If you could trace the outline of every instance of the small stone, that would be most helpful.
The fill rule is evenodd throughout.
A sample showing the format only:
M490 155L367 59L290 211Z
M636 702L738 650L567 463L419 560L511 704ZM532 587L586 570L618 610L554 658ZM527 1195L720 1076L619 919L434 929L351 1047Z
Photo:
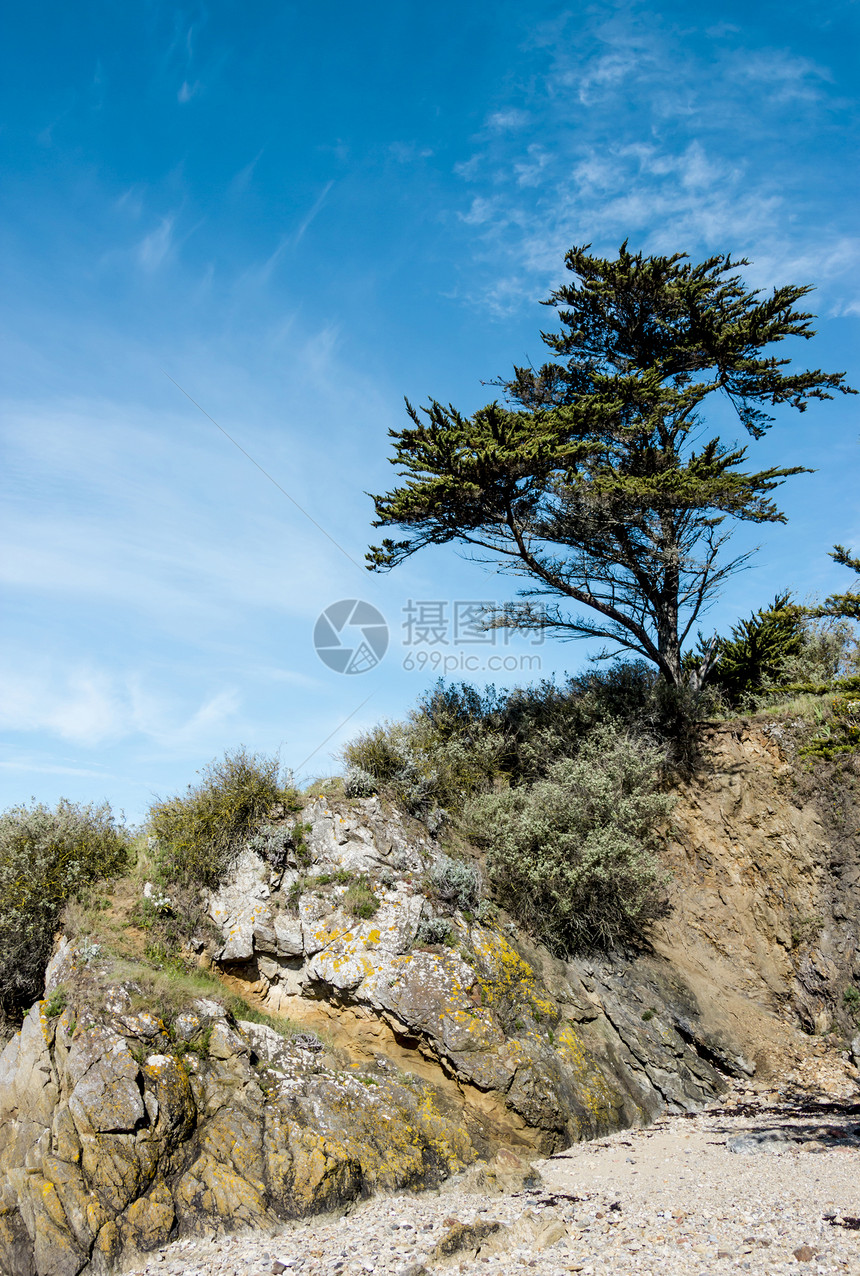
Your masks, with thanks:
M809 1245L805 1244L793 1251L795 1259L800 1262L810 1262L816 1257L817 1251L812 1248Z
M275 1276L281 1276L282 1273L286 1271L286 1265L276 1259L272 1264L272 1271Z

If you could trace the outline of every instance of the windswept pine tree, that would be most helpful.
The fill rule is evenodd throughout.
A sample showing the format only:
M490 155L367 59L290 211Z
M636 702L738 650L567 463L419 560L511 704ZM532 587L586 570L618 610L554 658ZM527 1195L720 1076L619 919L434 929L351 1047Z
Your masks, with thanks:
M593 256L589 245L569 251L565 263L573 278L543 303L556 309L560 330L540 334L554 357L538 369L515 366L512 378L495 383L506 395L469 416L433 400L419 411L406 401L411 424L391 434L401 485L375 498L376 527L398 528L406 538L386 538L367 555L370 569L389 569L426 545L458 542L529 581L516 602L487 617L488 627L542 628L562 636L599 639L651 660L671 684L701 685L716 654L706 643L698 660L683 660L683 651L707 605L750 554L725 554L734 522L785 522L771 494L787 477L808 471L798 466L748 470L746 446L725 442L706 425L705 410L714 394L727 400L751 440L759 440L773 422L765 409L785 405L804 411L809 401L852 392L843 374L795 370L767 349L789 337L812 338L811 315L796 306L812 289L798 284L775 288L769 297L747 288L737 270L750 263L721 254L694 265L685 254L646 256L629 252L625 242L614 260Z

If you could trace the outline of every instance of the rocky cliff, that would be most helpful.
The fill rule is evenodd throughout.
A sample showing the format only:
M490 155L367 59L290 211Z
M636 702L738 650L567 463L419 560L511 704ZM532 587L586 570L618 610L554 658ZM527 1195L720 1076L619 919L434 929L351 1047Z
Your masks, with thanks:
M169 1009L151 1004L134 970L78 941L62 939L47 974L45 995L0 1058L0 1269L10 1276L109 1272L121 1260L178 1234L273 1225L280 1219L340 1207L374 1191L430 1187L480 1161L484 1183L528 1173L516 1160L624 1126L646 1123L663 1110L691 1110L722 1090L727 1076L807 1074L824 1047L804 1033L847 1024L845 995L855 972L858 910L851 891L860 864L850 806L853 761L838 782L809 784L786 742L767 729L735 725L710 731L698 776L684 786L666 840L673 908L647 950L613 959L562 961L532 943L492 909L473 917L436 897L429 871L442 852L426 834L379 801L318 797L303 811L300 837L293 818L277 814L241 854L227 883L207 901L213 932L200 935L198 958L218 976L215 993ZM238 989L269 1023L235 1019L217 997L217 987ZM835 1053L829 1071L850 1086L857 1077ZM841 815L834 821L832 801L838 791Z

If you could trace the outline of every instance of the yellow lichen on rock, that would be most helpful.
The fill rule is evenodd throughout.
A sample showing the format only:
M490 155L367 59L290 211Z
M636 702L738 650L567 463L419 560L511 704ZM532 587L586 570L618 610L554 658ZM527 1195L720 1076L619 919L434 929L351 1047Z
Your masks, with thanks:
M176 1216L171 1193L163 1181L155 1184L147 1195L133 1202L118 1222L124 1243L132 1248L146 1252L156 1249L166 1242L174 1225Z
M559 1018L559 1009L545 991L540 989L533 968L525 961L499 932L476 927L471 937L481 969L475 974L483 1004L494 1009L507 1009L517 1002L535 1018L554 1024Z

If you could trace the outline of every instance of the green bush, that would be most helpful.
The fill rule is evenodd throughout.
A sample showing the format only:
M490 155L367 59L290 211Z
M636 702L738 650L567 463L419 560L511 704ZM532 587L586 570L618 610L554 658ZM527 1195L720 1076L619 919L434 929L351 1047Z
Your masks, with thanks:
M442 855L428 868L423 885L427 896L450 907L468 913L475 913L480 905L482 891L482 878L478 866L463 859L455 859L447 855Z
M832 761L838 754L854 752L860 747L860 702L855 693L854 697L835 696L830 707L830 712L810 740L800 748L799 752L802 757Z
M847 620L829 617L821 618L804 616L801 621L801 649L783 663L780 681L795 685L827 685L840 679L855 678L860 672L860 649L854 624Z
M720 640L718 660L710 679L732 706L755 707L754 697L765 688L787 681L786 670L800 655L804 647L802 610L791 602L790 593L776 596L770 607L760 609L733 627L730 638Z
M343 902L344 908L353 916L358 919L369 919L377 913L380 907L380 901L374 892L369 881L366 876L361 876L358 880L352 883L344 893Z
M360 767L352 765L348 767L344 782L344 793L347 798L368 798L377 794L381 786L379 779L367 771Z
M777 596L770 607L759 610L733 628L731 638L720 640L718 661L709 678L709 684L732 708L752 711L777 704L781 695L796 694L805 690L819 694L840 679L854 679L860 670L860 648L854 626L850 621L793 604L788 593Z
M346 745L342 753L347 764L346 791L348 796L368 796L375 791L386 792L414 816L424 820L431 832L437 832L447 812L458 811L472 794L489 785L497 771L504 740L487 722L479 721L472 731L441 731L420 705L405 722L379 724Z
M379 791L387 794L436 833L447 817L456 816L475 797L503 784L514 786L543 779L554 762L572 756L590 734L609 722L635 736L659 739L673 762L687 764L695 755L697 744L696 723L714 712L713 692L698 693L669 686L646 662L618 661L607 667L568 679L562 686L547 680L533 686L502 693L491 686L481 692L465 683L447 684L440 680L422 699L404 722L385 722L362 734L344 747L347 796L363 797Z
M282 781L280 760L240 748L212 762L200 772L201 780L182 795L156 801L148 813L148 829L157 841L159 867L164 881L194 888L217 886L244 844L277 805L296 811L299 806L297 791Z
M467 805L462 828L486 852L490 881L501 903L524 925L556 951L568 953L596 948L611 949L637 936L663 909L665 876L654 853L657 829L674 804L659 788L663 751L609 724L595 729L583 742L575 756L552 763L545 778L531 785L479 796Z
M123 870L128 862L129 834L118 826L107 804L81 806L62 799L53 810L42 804L12 808L0 815L0 1017L13 1018L40 994L54 933L64 905L71 899L85 896L98 882Z

